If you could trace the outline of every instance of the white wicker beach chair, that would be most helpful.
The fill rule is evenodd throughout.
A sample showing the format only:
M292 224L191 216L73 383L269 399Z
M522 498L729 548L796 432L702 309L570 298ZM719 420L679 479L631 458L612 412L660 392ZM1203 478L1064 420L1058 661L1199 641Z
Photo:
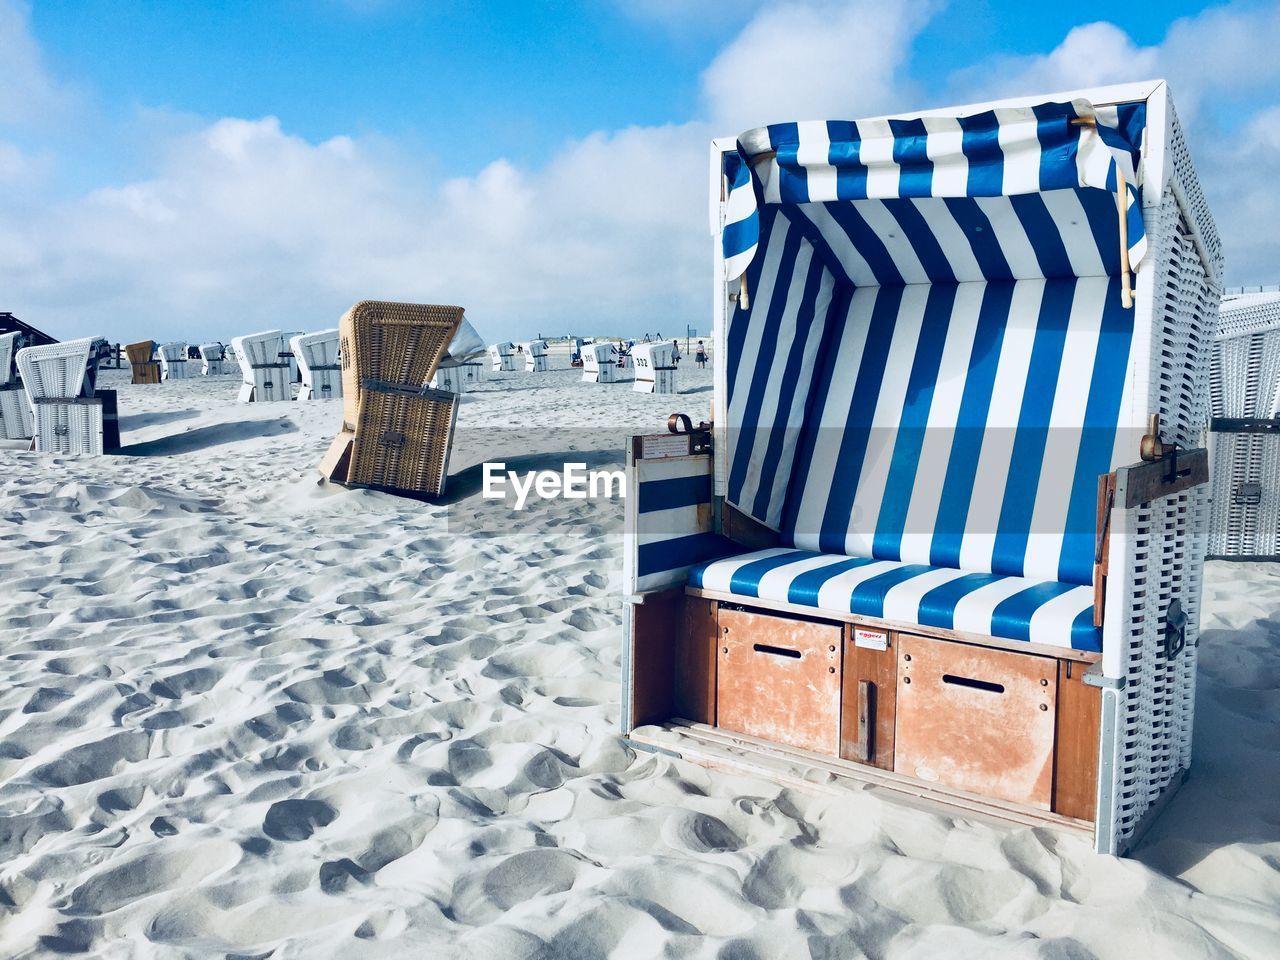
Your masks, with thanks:
M635 379L633 390L637 392L668 394L676 393L676 368L672 343L662 341L636 344L632 349L631 354L634 363Z
M224 372L224 367L226 356L226 349L223 343L217 342L212 342L199 345L199 350L202 361L202 376L221 376Z
M239 395L240 402L264 402L287 401L292 399L292 377L291 370L283 351L280 331L265 331L232 338L232 347L240 366L243 382Z
M115 391L96 389L98 364L110 349L106 339L93 337L42 346L22 348L17 354L17 365L34 418L34 449L40 452L101 454L119 447L119 429Z
M317 400L333 400L342 398L341 363L339 348L339 330L336 328L315 333L298 335L291 338L290 347L301 372L301 390L298 397L298 401Z
M1222 268L1219 238L1201 192L1164 82L1155 81L1034 99L1017 99L875 120L778 124L712 143L711 221L716 232L712 425L673 418L670 433L634 438L629 448L624 589L631 606L624 649L623 727L632 739L694 760L827 782L862 781L1028 824L1089 832L1099 852L1127 851L1190 768L1202 563L1208 508L1207 406L1210 333L1216 323Z
M17 440L30 439L33 435L34 427L32 410L18 375L16 363L16 354L23 344L22 334L17 332L0 334L0 439Z
M187 344L182 342L171 342L159 345L158 349L163 379L167 380L188 379L188 355Z
M526 372L544 372L550 369L546 340L534 340L522 344L524 352Z
M514 372L518 370L520 359L515 350L515 344L508 342L492 344L488 348L492 370L496 372Z
M622 369L619 365L619 354L615 346L610 341L585 345L583 349L583 382L612 383L620 381Z
M1208 554L1220 558L1280 560L1280 292L1259 292L1224 297L1211 373L1213 495Z

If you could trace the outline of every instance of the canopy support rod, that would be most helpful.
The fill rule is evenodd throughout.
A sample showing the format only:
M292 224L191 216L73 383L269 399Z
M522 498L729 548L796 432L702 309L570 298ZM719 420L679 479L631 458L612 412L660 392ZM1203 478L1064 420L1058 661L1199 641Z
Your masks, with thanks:
M1119 239L1121 266L1122 292L1122 303L1125 309L1130 309L1134 306L1131 276L1131 266L1129 254L1127 214L1128 202L1128 188L1123 172L1117 169L1118 188L1117 193L1117 202L1119 225Z

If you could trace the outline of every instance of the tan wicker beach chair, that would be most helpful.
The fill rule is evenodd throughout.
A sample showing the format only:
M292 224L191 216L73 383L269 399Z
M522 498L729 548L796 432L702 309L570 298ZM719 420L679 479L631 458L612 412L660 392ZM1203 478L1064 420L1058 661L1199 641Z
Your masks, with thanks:
M161 380L161 363L153 358L155 345L153 341L147 340L126 345L125 350L132 369L131 384L159 384Z
M344 414L343 426L321 463L320 471L326 478L346 484L433 495L444 492L458 396L426 387L461 323L464 311L462 307L363 301L353 306L339 322Z

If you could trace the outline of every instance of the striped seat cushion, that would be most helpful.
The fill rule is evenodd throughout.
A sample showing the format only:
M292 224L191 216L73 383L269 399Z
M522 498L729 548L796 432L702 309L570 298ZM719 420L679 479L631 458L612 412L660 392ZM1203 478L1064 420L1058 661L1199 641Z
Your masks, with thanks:
M789 548L772 548L704 563L691 569L690 582L695 587L741 597L794 604L832 613L857 615L1083 651L1101 652L1101 630L1093 625L1093 587L990 573L976 573L925 564L846 556Z

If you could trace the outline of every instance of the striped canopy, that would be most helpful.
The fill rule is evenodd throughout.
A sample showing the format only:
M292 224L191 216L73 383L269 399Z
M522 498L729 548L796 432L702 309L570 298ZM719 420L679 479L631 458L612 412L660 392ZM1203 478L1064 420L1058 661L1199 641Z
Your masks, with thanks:
M761 207L766 205L831 204L836 201L905 200L903 216L891 211L908 228L910 200L924 198L1009 198L1067 190L1086 197L1094 191L1118 192L1122 176L1127 188L1127 241L1130 265L1136 268L1147 251L1141 204L1141 150L1146 121L1145 102L1098 108L1084 100L1027 107L1000 108L964 117L785 123L751 130L738 137L737 150L723 158L727 192L722 239L726 282L742 277L758 251L762 227ZM1034 245L1036 232L1055 231L1055 219L1015 210ZM961 217L954 236L975 240ZM1092 201L1080 199L1087 212ZM945 235L933 229L940 242Z

